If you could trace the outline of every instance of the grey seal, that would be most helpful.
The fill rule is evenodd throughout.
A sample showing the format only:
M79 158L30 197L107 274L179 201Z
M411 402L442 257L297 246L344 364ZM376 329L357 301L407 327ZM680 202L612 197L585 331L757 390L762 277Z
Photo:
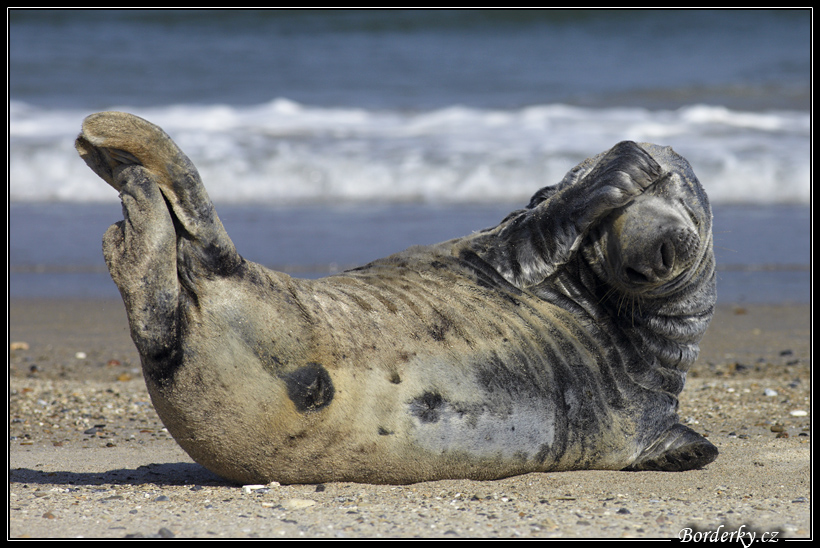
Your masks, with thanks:
M559 184L539 189L527 206L510 214L495 227L431 246L416 246L363 266L319 280L300 280L247 261L238 253L220 221L192 162L159 127L127 113L103 112L85 118L75 146L91 169L120 193L124 219L110 227L103 238L104 258L125 304L132 337L141 358L145 380L157 413L180 446L197 462L225 478L242 483L308 483L344 481L399 484L450 478L492 479L530 472L589 469L678 471L702 467L717 458L716 447L677 419L678 397L714 309L716 293L709 200L687 161L668 147L624 141L574 167Z

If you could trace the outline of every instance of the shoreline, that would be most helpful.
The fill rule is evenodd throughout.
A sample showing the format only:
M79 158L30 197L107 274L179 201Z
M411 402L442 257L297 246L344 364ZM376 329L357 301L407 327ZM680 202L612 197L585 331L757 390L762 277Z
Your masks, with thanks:
M249 489L224 481L191 461L165 431L151 406L139 368L139 358L131 342L122 302L114 299L10 299L9 341L14 344L9 353L10 538L232 537L432 537L455 538L521 537L676 538L682 530L709 531L779 532L780 537L811 536L810 420L810 304L756 305L720 304L680 399L681 421L707 436L722 452L715 462L700 470L680 473L587 471L530 474L494 481L450 480L399 486L345 483L281 486Z

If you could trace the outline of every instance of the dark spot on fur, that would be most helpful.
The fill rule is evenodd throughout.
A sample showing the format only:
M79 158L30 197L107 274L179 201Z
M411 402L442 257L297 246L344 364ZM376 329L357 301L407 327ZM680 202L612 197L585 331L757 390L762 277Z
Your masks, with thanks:
M178 306L173 297L161 293L156 296L157 302L155 316L152 323L137 333L132 331L132 337L144 361L144 369L145 375L161 387L167 387L173 384L176 373L183 365L185 352L183 342L187 328L187 319L183 311L185 307ZM181 292L178 299L184 303L187 298L187 292Z
M439 393L426 392L412 401L410 405L411 409L411 413L424 423L432 423L437 422L440 418L440 411L445 402Z
M438 342L444 341L447 333L455 328L455 325L452 319L440 312L436 311L439 321L427 329L432 339Z
M403 381L402 380L400 376L397 372L393 372L389 377L389 381L394 384L399 384Z
M393 435L395 431L385 429L384 427L379 426L377 431L379 435L383 435L381 436L388 435Z
M443 325L436 325L432 327L428 330L431 337L436 341L440 342L445 339L446 329Z
M311 363L290 373L286 374L283 378L286 384L289 397L293 402L299 412L307 412L319 410L329 405L335 395L335 390L329 374L325 368L315 363Z
M179 370L183 363L183 351L181 345L175 344L175 345L158 349L156 352L150 353L146 352L146 375L161 387L170 386L174 381L175 374Z

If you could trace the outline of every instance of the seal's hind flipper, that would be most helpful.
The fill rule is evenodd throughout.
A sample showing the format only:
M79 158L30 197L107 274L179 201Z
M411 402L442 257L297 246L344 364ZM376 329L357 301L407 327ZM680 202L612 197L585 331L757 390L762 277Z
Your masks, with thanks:
M718 454L718 449L701 435L681 424L676 424L642 453L634 463L625 469L631 471L649 470L664 471L682 471L700 468L714 461Z
M180 247L180 253L187 256L180 262L196 274L209 274L226 275L235 270L242 261L219 219L194 165L168 135L158 126L131 114L119 112L101 112L89 116L83 121L82 132L77 138L75 145L80 155L94 172L121 193L126 180L122 176L124 166L138 165L144 167L144 174L154 182L162 193L176 222L181 226L178 235L185 245Z

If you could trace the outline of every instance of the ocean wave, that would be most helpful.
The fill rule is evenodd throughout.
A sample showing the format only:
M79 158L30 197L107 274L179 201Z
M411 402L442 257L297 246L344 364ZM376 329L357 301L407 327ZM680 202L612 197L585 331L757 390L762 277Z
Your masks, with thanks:
M537 188L558 182L574 164L625 139L670 145L690 161L714 203L808 203L810 199L810 114L797 111L742 112L718 106L692 105L675 110L649 110L637 108L590 108L557 104L511 109L482 109L459 106L423 111L313 107L281 98L263 104L244 107L228 105L174 105L151 108L114 107L140 115L163 127L197 165L213 200L218 203L302 203L350 201L459 203L524 202ZM18 101L9 102L9 198L13 201L115 201L116 193L95 177L77 156L72 144L87 111L76 109L43 109Z

